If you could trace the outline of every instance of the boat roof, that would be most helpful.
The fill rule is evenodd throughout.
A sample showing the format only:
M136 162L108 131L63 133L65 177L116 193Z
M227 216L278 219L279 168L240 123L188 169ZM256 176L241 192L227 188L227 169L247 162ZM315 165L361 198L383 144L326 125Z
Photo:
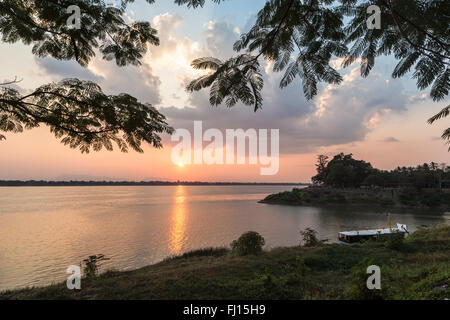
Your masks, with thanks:
M392 229L386 228L376 229L366 230L348 231L340 232L338 233L342 235L353 236L370 236L380 234L390 234L394 232L398 232L405 233L407 229L406 230L406 225L401 224L397 224L397 228L390 228Z

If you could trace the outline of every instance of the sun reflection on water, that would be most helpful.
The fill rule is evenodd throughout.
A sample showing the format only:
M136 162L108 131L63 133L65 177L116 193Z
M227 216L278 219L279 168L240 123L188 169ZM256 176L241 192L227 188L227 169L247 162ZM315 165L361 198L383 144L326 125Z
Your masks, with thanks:
M174 196L174 206L173 204L170 220L169 249L172 254L179 254L182 248L185 241L186 217L187 212L186 207L186 192L185 187L180 185L176 188Z

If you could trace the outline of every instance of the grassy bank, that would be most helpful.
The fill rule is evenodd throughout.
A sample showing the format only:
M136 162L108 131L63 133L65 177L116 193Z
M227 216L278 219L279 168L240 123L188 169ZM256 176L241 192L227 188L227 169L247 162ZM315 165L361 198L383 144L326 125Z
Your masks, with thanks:
M360 206L367 205L373 206L374 205L400 207L414 207L450 209L450 192L442 192L435 190L418 191L413 189L345 189L322 187L310 187L303 189L299 189L295 188L291 191L287 191L270 195L260 201L261 203L274 204L297 205L311 206L312 205L334 205L338 204L349 205L356 205Z
M403 241L373 242L350 245L324 244L314 247L289 247L272 249L255 256L237 256L224 249L208 249L191 252L182 256L169 258L160 263L129 272L121 272L109 271L93 279L83 279L81 291L69 291L63 283L41 288L34 288L0 293L0 299L370 299L374 298L391 299L439 299L450 298L450 226L442 226L431 229L420 229ZM366 287L367 267L373 264L380 266L382 290L369 291Z

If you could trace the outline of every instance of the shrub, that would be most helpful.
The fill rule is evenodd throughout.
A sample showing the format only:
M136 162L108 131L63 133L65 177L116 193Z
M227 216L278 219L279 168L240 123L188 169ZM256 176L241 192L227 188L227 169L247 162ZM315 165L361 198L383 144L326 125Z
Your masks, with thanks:
M400 235L395 234L391 234L386 240L384 243L385 247L392 250L401 251L406 251L407 248L404 242L404 238L403 235L399 234Z
M242 256L254 254L255 255L261 252L262 248L265 244L264 238L258 233L253 231L249 231L241 235L238 239L233 241L231 244L232 251L236 254Z
M303 245L306 247L311 247L319 245L321 242L317 237L317 231L308 227L304 231L300 231L302 238Z
M109 260L109 258L107 258L102 254L98 254L100 255L93 255L88 257L90 258L83 260L83 261L85 265L84 272L85 277L89 278L96 277L98 273L99 268L99 264L98 263L102 261Z
M345 292L345 298L353 300L383 300L387 298L387 294L386 290L382 284L382 290L377 290L375 289L371 290L367 288L367 280L370 275L367 272L367 267L370 265L378 265L372 261L368 259L364 259L358 263L358 264L351 268L351 272L350 283Z

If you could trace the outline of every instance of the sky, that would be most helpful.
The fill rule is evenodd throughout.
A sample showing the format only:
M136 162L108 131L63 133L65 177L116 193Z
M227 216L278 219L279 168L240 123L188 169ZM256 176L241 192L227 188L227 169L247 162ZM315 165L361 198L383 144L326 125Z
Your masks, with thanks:
M130 93L143 102L150 103L166 116L170 125L177 129L184 128L192 131L194 121L202 121L204 129L215 128L224 131L228 129L280 129L280 160L278 174L262 177L259 165L227 165L187 164L181 167L170 158L175 144L168 135L163 137L164 149L155 149L146 144L143 155L132 151L128 153L102 151L86 155L65 146L55 139L45 126L18 134L6 133L6 140L0 142L0 179L91 180L166 180L287 182L309 182L315 171L315 162L318 154L334 155L340 152L353 153L356 158L371 162L374 167L384 169L421 164L425 162L450 163L450 155L444 142L439 137L448 124L445 120L429 126L426 120L444 107L446 103L434 103L429 97L429 90L418 91L410 74L401 79L392 79L390 75L395 65L395 59L388 57L378 58L373 72L365 80L360 76L358 63L339 70L344 77L343 83L337 86L322 85L316 98L310 102L304 99L300 81L295 81L285 89L279 89L280 74L272 71L270 62L263 62L264 70L263 109L255 113L251 107L238 104L230 110L224 106L214 107L209 106L209 90L204 90L192 94L185 91L186 84L200 74L189 65L196 58L210 56L225 59L234 55L232 46L242 33L250 28L257 12L264 4L263 0L242 1L230 0L217 5L210 2L203 8L194 10L178 6L171 1L157 1L153 6L139 0L128 8L127 19L149 21L158 31L161 45L150 48L140 67L117 67L114 62L103 61L99 55L85 69L72 61L59 61L52 58L37 58L31 52L31 47L20 43L12 44L0 43L0 80L22 79L19 85L25 93L43 84L71 77L98 82L107 94ZM332 62L339 69L340 61L336 60Z

